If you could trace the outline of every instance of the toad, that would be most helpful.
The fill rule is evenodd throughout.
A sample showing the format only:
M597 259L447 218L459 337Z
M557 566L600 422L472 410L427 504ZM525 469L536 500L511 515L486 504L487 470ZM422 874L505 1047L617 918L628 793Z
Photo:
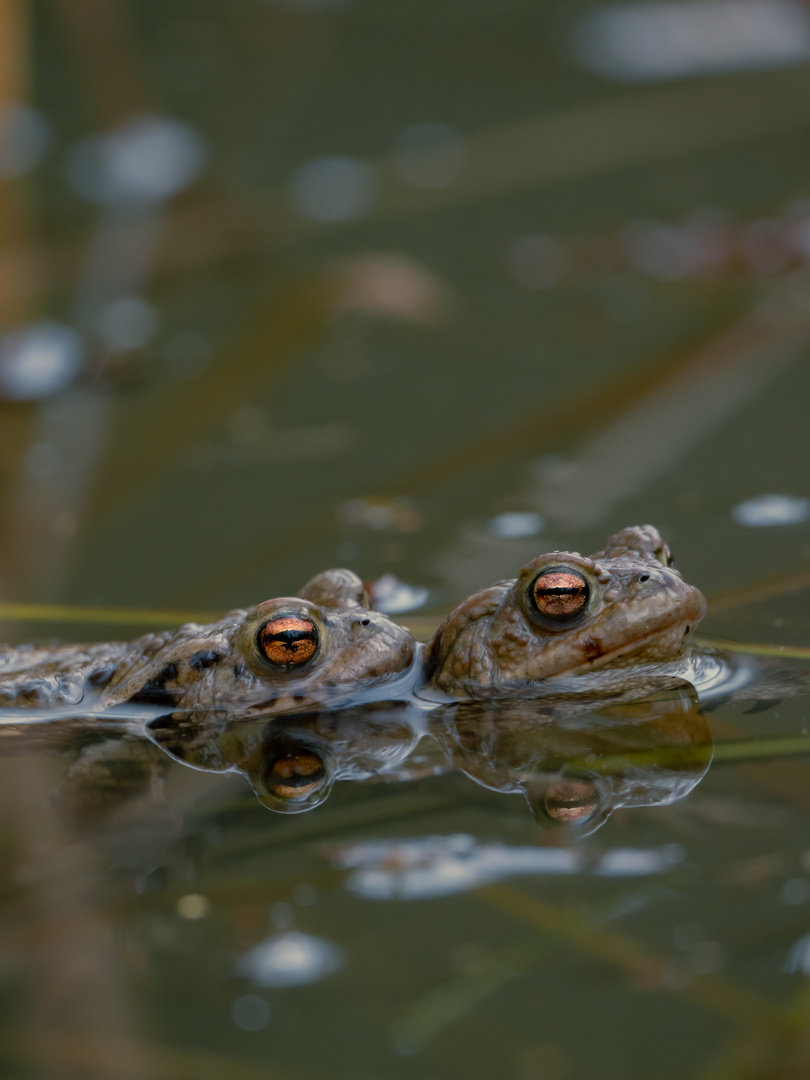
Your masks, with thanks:
M210 625L187 624L175 630L148 634L133 642L39 649L26 647L6 651L0 658L0 707L63 709L90 702L95 713L127 705L178 708L188 711L226 710L238 716L303 710L336 698L341 699L351 690L389 680L411 667L415 647L409 632L378 612L370 610L370 600L359 578L349 570L329 570L312 578L296 596L268 600L249 610L234 610Z
M424 652L425 672L430 685L459 699L558 688L561 676L575 676L638 665L654 665L674 660L684 655L690 635L706 610L701 592L683 581L658 531L650 525L626 528L609 538L604 549L587 558L577 553L557 551L538 556L522 568L517 579L500 582L464 600L442 623Z

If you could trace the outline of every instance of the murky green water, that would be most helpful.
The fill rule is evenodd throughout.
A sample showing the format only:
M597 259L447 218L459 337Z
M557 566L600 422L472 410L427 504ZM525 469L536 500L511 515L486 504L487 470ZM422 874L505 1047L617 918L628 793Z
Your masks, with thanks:
M807 403L810 326L810 28L802 5L682 3L628 11L582 3L371 4L370 0L144 0L22 4L1 9L0 152L0 633L8 642L121 638L294 591L318 569L348 564L370 581L388 577L388 607L424 638L453 603L550 549L592 551L622 525L651 520L665 532L685 576L708 594L707 637L806 654L810 644ZM268 813L227 755L183 764L153 746L68 726L0 727L0 1075L15 1080L347 1079L798 1080L810 1074L810 779L808 698L774 692L753 701L714 701L706 716L716 750L709 770L701 728L692 759L641 760L609 820L587 837L552 825L538 811L537 774L563 754L530 724L494 721L481 745L453 741L452 720L420 738L425 717L355 718L340 760L368 780L337 779L324 804L300 815ZM565 752L594 762L615 752L592 733Z

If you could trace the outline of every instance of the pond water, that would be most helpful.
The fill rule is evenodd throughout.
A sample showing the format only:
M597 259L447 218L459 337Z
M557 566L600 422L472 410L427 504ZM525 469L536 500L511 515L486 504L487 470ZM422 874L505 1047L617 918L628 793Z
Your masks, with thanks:
M810 13L799 0L697 0L663 3L328 0L115 0L26 5L16 0L0 13L0 634L9 644L119 640L295 592L315 571L346 564L374 584L380 604L424 641L455 602L551 550L592 552L623 525L655 522L710 605L701 633L765 670L759 692L695 697L683 689L619 714L600 707L552 718L527 704L477 713L407 706L322 714L288 723L283 747L327 747L333 770L305 813L285 814L254 765L280 751L275 723L241 725L213 743L124 737L115 725L0 720L0 1073L11 1080L259 1080L512 1078L516 1080L799 1080L810 1074L810 706L799 676L766 675L772 662L805 672L810 654L810 491L807 404L810 399Z

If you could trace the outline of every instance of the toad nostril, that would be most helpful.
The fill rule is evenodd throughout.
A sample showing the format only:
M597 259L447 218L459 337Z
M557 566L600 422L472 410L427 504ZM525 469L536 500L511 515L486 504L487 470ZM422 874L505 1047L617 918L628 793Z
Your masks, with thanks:
M371 620L368 618L364 618L359 621L359 625L363 627L367 627L371 625Z
M640 584L649 580L650 576L647 572L639 575L637 579Z

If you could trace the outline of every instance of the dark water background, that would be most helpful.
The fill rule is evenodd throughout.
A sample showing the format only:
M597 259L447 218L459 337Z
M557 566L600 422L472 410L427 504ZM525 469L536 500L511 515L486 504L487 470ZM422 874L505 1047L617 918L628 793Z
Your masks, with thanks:
M709 595L708 635L800 653L810 646L808 484L810 293L810 14L802 3L651 3L625 10L587 2L325 0L11 0L0 9L0 592L3 637L11 642L119 637L294 591L315 571L338 564L389 583L390 605L422 636L456 600L549 549L592 551L624 524L654 522L666 534L685 576ZM808 728L807 699L796 697L755 712L738 703L710 714L715 737L754 740L744 763L719 760L685 801L617 811L601 830L580 841L536 825L522 796L488 790L459 775L423 775L406 783L337 784L327 805L296 817L268 814L241 778L173 766L108 812L70 814L56 796L78 752L6 736L0 768L0 1074L13 1080L108 1080L400 1078L799 1080L810 1075L810 770L799 745ZM412 865L432 867L447 888L390 899L357 890L344 853L372 839L387 846L374 864L383 891ZM506 845L525 868L457 882L458 859L491 858ZM267 940L288 950L258 974L251 951ZM793 741L783 757L764 747L776 735ZM120 790L138 772L120 765Z

